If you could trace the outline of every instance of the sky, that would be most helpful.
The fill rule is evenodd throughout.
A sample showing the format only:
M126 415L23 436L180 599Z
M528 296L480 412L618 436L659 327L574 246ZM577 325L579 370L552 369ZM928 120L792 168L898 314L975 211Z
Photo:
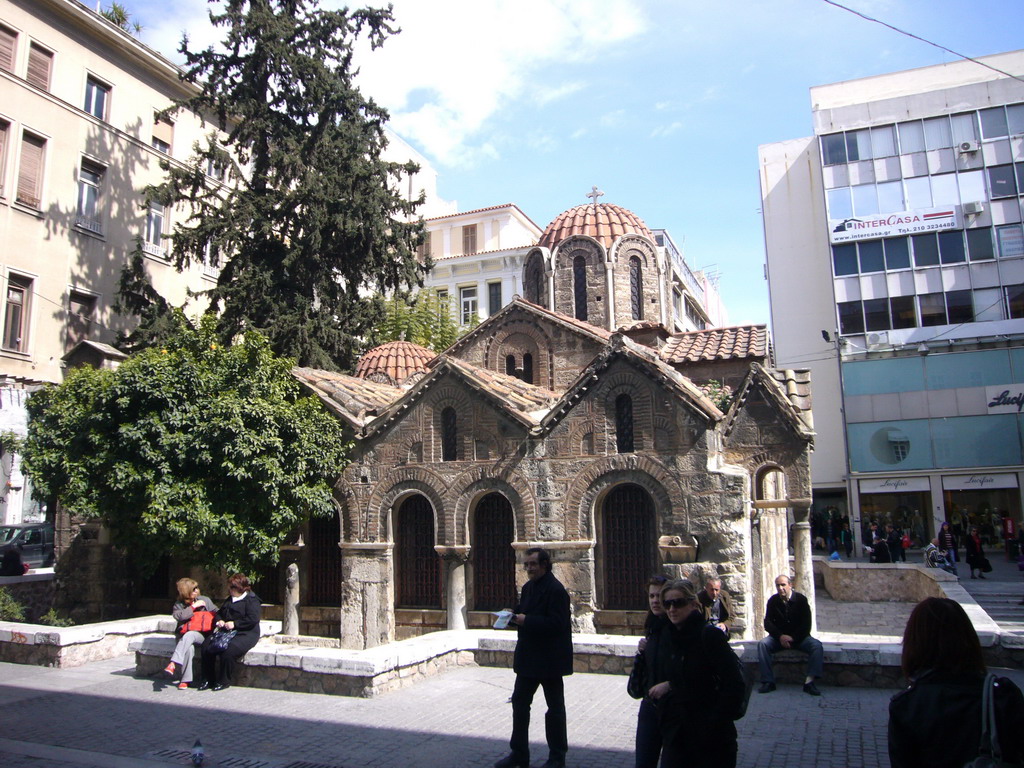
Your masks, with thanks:
M758 145L812 135L809 87L957 60L954 55L818 0L393 0L398 33L375 52L361 51L359 83L364 93L390 110L391 128L429 159L439 174L438 193L461 211L513 202L543 228L564 210L583 203L594 184L606 194L599 201L629 208L653 228L667 229L693 268L715 273L731 324L769 323L758 173ZM1024 0L846 0L842 4L963 55L972 57L1024 48ZM139 38L174 61L182 31L188 31L193 49L213 43L220 36L207 22L208 0L121 0L143 28ZM345 3L321 0L321 7L337 7Z

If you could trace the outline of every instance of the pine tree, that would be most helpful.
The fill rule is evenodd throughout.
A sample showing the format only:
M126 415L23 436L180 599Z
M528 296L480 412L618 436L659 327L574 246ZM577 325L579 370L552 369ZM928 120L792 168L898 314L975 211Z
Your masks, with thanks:
M219 253L224 263L216 286L207 293L218 319L218 333L225 342L246 330L258 330L268 338L275 353L295 359L301 365L330 369L351 367L370 329L382 319L383 303L370 294L406 290L421 283L425 265L416 259L415 249L423 237L423 223L413 217L422 200L407 201L401 196L399 180L418 170L415 165L384 161L386 111L361 94L353 82L352 54L356 41L364 35L375 49L394 32L391 9L321 10L313 0L227 0L221 13L210 12L211 23L227 31L222 45L194 53L184 38L180 50L185 59L183 78L199 90L175 106L214 118L222 134L220 144L212 134L186 168L165 163L166 183L147 189L147 198L167 205L184 202L194 215L174 227L172 258L179 269ZM227 168L230 183L222 184L204 171Z

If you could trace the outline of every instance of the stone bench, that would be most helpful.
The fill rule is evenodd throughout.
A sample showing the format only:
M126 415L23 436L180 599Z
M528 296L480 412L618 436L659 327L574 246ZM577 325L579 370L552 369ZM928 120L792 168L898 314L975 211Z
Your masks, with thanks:
M448 630L423 635L370 649L360 650L318 647L299 638L265 637L242 658L234 683L244 686L361 697L377 696L456 666L474 664L485 666L511 667L516 641L516 633L492 630ZM901 685L899 666L899 646L891 643L825 642L826 685L894 687ZM639 638L627 636L576 634L574 638L574 671L625 675L630 671ZM174 638L164 633L135 638L129 646L136 652L136 674L147 675L158 673L165 666L174 648ZM776 656L776 678L782 682L802 682L807 658L798 652L782 652ZM756 641L734 641L732 646L757 678Z
M134 638L158 631L164 616L147 616L138 618L68 627L57 627L24 623L0 622L0 661L45 666L70 667L127 654L129 642Z

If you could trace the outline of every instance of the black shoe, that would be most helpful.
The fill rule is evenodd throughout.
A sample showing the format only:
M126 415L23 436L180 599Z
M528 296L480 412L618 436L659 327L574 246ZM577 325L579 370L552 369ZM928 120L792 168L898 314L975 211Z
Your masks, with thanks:
M764 694L772 692L776 690L776 684L773 682L765 682L761 684L758 690L759 693Z
M804 692L812 696L821 696L821 693L813 681L812 682L808 682L803 685L803 692Z
M219 691L224 690L230 687L230 683L218 683L212 687L212 691Z
M494 768L530 768L528 760L521 760L513 754L509 754L494 764Z
M208 689L211 687L211 683L208 681L204 681L196 687L196 690L203 691Z

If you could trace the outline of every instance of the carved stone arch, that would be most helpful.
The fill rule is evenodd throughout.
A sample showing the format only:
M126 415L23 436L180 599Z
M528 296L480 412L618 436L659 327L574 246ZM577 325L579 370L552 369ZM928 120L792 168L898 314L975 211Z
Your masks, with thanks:
M592 238L578 235L568 238L559 245L553 256L554 269L553 276L555 303L554 309L562 314L603 327L607 324L607 313L610 302L607 289L606 252L603 246Z
M571 269L574 260L577 255L582 255L586 260L588 267L603 264L607 257L607 251L598 241L590 237L582 235L575 235L561 242L554 252L552 260L553 271Z
M768 462L758 466L754 472L753 497L755 501L777 501L784 500L787 496L788 479L785 467L775 462Z
M450 484L445 498L446 508L453 510L453 543L458 544L468 544L469 519L474 503L491 491L500 493L508 499L513 509L514 527L517 540L525 541L537 539L536 512L536 500L529 485L519 473L511 473L502 477L494 477L490 467L476 467L459 475Z
M413 493L420 493L426 497L434 509L436 540L441 541L446 538L445 511L444 500L447 484L442 477L424 468L418 467L401 467L389 474L390 484L380 483L371 495L365 507L368 520L367 528L372 537L366 540L383 542L389 540L389 524L391 515L400 501Z
M611 260L619 264L628 263L631 256L637 256L645 270L657 268L657 253L654 245L645 238L638 235L625 235L617 240L611 251Z
M595 424L590 420L578 422L571 430L569 434L569 444L573 455L591 456L596 455L597 448L600 444L597 438L597 434L600 434L600 425ZM583 448L584 440L589 437L589 452Z
M550 271L548 263L542 251L537 248L528 254L524 262L522 281L525 300L547 308L548 304L548 276Z
M684 530L688 529L689 523L685 500L676 476L669 468L649 457L635 454L615 454L595 461L573 479L566 494L565 507L567 511L566 528L567 540L592 539L596 530L594 516L597 503L615 485L627 482L635 484L645 489L654 498L656 521L667 519L670 515L677 519L681 517Z
M473 400L466 388L447 384L432 391L424 400L424 405L428 410L430 417L429 439L424 441L424 460L431 463L441 462L443 454L443 439L444 431L442 421L445 409L451 408L458 417L456 425L456 455L454 461L465 460L473 454L472 438L474 427L472 416L473 410Z
M535 322L518 319L502 325L486 340L484 347L484 364L487 369L502 373L506 372L505 361L510 354L516 358L517 365L521 365L524 354L533 354L533 384L554 389L553 356L554 352L552 340L544 328Z
M343 475L333 486L332 501L338 513L340 524L339 541L364 541L367 531L359 525L356 499Z

